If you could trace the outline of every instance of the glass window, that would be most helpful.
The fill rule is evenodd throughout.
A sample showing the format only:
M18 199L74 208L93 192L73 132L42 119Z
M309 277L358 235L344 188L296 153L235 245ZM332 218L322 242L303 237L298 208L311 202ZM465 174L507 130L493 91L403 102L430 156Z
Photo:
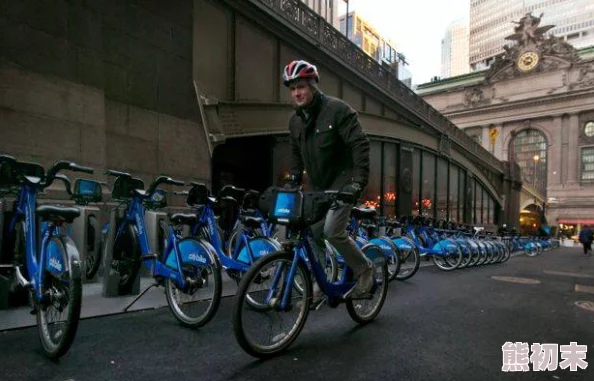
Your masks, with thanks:
M458 222L462 223L466 223L465 218L465 212L466 192L467 187L466 184L466 172L458 167L459 172L458 201Z
M488 224L494 224L494 199L490 196L488 196Z
M471 190L471 194L468 195L471 201L469 203L471 210L471 219L470 223L475 225L476 221L476 209L475 207L476 203L476 199L475 194L476 196L476 191L475 187L476 185L474 179L470 179L469 186Z
M530 129L519 132L513 139L510 155L513 155L512 159L516 161L522 169L523 179L526 183L531 185L538 191L544 195L546 191L547 155L547 143L545 135L540 131L533 129Z
M419 204L420 182L420 150L416 148L413 151L412 176L413 185L412 190L412 215L416 217L419 213Z
M594 180L594 147L585 147L581 149L581 181L590 181Z
M482 189L482 199L481 203L482 213L482 220L481 222L483 225L488 223L488 195L486 190L483 186Z
M421 212L424 215L434 217L435 189L435 155L428 152L423 152L422 157L423 162L422 167L422 189Z
M449 220L457 222L460 221L458 214L458 197L459 175L459 171L456 165L451 164L450 167L449 179L450 183L449 196L449 214L448 216Z
M437 219L447 220L447 208L448 186L448 162L442 158L438 158L437 165L437 193L436 197L437 201Z
M379 210L380 197L381 163L381 142L376 141L372 141L370 147L370 170L368 184L361 197L361 201L368 207L373 207Z
M393 143L384 143L383 182L384 187L383 192L383 215L389 217L394 217L396 214L396 184L397 162L397 146Z

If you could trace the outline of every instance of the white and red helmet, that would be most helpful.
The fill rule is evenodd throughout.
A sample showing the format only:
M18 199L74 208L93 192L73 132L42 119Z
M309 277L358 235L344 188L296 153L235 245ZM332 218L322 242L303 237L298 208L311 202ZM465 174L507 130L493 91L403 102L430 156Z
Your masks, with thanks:
M291 82L301 79L314 79L319 83L319 75L316 66L313 65L303 60L297 60L293 61L286 65L283 71L283 81L285 86L289 86Z

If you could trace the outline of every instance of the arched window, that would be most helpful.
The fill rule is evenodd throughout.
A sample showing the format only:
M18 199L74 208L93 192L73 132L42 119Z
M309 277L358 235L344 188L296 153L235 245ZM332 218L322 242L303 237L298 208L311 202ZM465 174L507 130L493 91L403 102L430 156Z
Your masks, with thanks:
M510 157L510 161L515 160L522 169L523 178L524 182L532 186L544 196L546 196L547 172L547 142L546 137L541 131L534 129L528 129L517 133L511 142Z

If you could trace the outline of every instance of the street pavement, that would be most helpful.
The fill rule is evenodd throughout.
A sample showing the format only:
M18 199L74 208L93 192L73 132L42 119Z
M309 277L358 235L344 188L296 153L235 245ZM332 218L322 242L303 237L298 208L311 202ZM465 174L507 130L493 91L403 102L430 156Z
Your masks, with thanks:
M46 360L40 352L36 328L0 331L0 380L129 380L133 381L172 380L481 380L594 380L592 366L572 372L569 368L552 371L535 371L503 372L503 345L507 342L570 344L587 345L586 362L594 362L594 256L584 256L579 249L563 247L532 258L521 255L512 257L506 264L444 272L434 266L424 267L409 281L391 283L386 304L375 322L360 328L350 319L344 306L312 312L301 335L284 355L262 362L244 353L233 337L231 318L232 297L225 298L217 315L207 326L196 330L180 327L167 308L150 309L82 320L74 343L69 353L56 364Z

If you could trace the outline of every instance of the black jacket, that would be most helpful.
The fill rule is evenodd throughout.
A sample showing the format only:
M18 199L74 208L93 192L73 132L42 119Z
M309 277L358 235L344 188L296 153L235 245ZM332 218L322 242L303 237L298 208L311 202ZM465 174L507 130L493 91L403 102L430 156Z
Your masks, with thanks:
M358 182L364 188L368 182L370 163L369 153L370 143L359 123L357 112L342 100L325 95L318 91L311 105L305 110L297 110L290 120L289 124L292 158L291 175L300 183L302 179L302 171L306 169L312 188L316 191L332 189L337 191L343 186L353 181Z

